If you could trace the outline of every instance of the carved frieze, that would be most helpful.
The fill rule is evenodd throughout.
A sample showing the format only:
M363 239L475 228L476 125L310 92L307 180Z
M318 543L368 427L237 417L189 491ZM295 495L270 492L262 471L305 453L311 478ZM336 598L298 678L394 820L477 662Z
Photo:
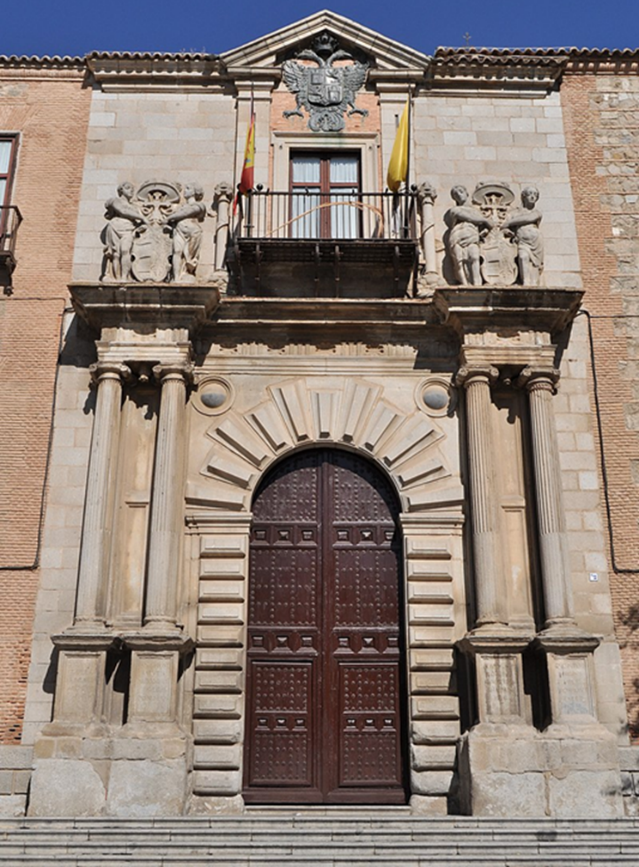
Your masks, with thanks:
M348 117L356 113L367 116L368 110L355 108L356 92L363 86L369 65L354 59L352 55L339 47L337 41L326 31L314 39L311 49L305 49L297 54L297 60L286 60L282 66L283 80L290 91L296 95L296 110L283 112L285 117L297 116L304 117L302 107L309 113L309 128L314 131L329 132L340 132L345 126L344 112L349 108ZM314 66L298 61L311 61ZM337 65L340 61L351 61Z
M203 190L198 183L186 184L183 189L180 184L163 181L147 181L136 189L129 181L118 186L117 195L105 202L105 217L108 222L101 235L104 245L104 264L102 280L106 282L184 282L191 283L195 281L202 239L202 224L206 216L206 207L203 201Z
M516 198L509 185L501 182L478 183L469 204L467 188L459 185L452 188L451 195L456 204L444 215L448 230L445 237L446 246L455 282L465 285L481 285L508 286L517 283L528 286L538 286L543 268L543 240L539 226L542 216L535 206L540 194L534 185L523 188L521 194L521 207L511 207Z

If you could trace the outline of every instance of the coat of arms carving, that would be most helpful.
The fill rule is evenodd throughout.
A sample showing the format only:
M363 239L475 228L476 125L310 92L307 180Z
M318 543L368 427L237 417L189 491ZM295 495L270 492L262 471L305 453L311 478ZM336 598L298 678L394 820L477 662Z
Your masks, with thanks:
M286 60L282 67L283 79L289 90L296 95L296 110L283 112L285 117L297 116L304 117L302 107L309 113L309 128L314 131L331 132L341 131L345 125L344 113L350 106L349 116L357 113L367 117L369 111L355 107L356 94L365 82L368 65L357 60L349 53L338 47L338 43L328 32L324 32L313 41L312 48L299 51L296 60ZM310 61L317 64L316 68L298 61ZM352 61L336 67L337 61Z
M104 268L102 280L124 282L194 282L199 259L202 236L202 224L206 216L206 207L203 201L203 190L198 183L189 183L182 189L181 185L164 181L147 181L136 190L130 182L120 183L117 196L109 199L105 204L105 217L108 222L102 233L104 245Z
M510 286L517 282L526 286L539 286L542 271L544 255L542 234L539 228L542 216L536 206L539 196L537 188L531 185L521 190L521 208L511 207L516 197L509 185L501 182L477 184L470 203L467 189L459 184L451 189L451 195L455 203L447 212L445 218L448 228L445 239L455 281L465 285L479 285Z

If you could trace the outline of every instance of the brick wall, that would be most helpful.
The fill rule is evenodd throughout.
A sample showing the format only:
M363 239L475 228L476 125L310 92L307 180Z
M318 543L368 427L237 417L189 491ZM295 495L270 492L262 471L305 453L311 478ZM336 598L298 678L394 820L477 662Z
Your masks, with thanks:
M614 551L611 585L616 633L622 649L624 680L631 735L639 738L639 448L639 256L639 79L634 68L623 74L604 65L586 72L578 68L569 69L564 79L561 94L585 292L584 306L591 315Z
M0 131L21 133L12 202L23 214L16 251L18 263L13 280L14 296L0 298L0 599L0 744L20 742L31 641L34 602L39 580L38 561L39 530L62 314L67 301L80 186L85 147L90 91L82 88L83 70L70 66L45 69L33 62L0 67Z

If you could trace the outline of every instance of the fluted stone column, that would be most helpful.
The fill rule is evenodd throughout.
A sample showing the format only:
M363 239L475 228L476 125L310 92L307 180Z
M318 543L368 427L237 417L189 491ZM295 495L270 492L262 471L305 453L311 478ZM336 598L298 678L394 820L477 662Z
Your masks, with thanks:
M184 420L187 382L190 376L190 367L186 365L159 365L153 370L161 385L161 396L158 423L151 509L145 612L145 626L160 630L175 629L177 614L177 585L183 513L182 484L183 480Z
M492 367L469 369L462 366L457 378L466 390L466 415L470 485L471 517L474 563L477 627L482 628L492 624L504 622L501 600L503 596L499 586L500 574L498 529L494 494L493 443L490 433L491 384L497 377L497 370Z
M104 602L107 590L106 581L111 530L108 510L112 501L110 484L113 461L118 444L122 395L122 380L130 375L130 370L123 364L100 362L92 366L92 374L96 387L96 401L88 471L83 523L76 604L75 624L77 628L93 629L104 626Z
M529 393L530 418L538 519L538 538L542 583L545 606L546 628L574 624L574 616L564 519L558 447L553 415L552 400L559 374L558 370L525 368L521 380Z

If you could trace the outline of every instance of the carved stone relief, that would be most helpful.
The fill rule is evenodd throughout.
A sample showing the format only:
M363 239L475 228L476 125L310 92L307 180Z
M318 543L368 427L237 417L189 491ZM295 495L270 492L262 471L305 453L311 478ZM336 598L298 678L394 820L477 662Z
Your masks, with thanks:
M345 125L344 112L350 106L349 117L355 113L367 116L369 111L355 107L356 93L364 85L368 64L354 59L352 55L338 47L338 43L328 32L324 32L313 41L312 48L299 51L296 60L286 60L282 66L283 80L290 91L296 95L296 110L283 112L285 117L297 116L304 117L302 107L309 113L309 128L314 131L331 132L341 131ZM301 60L316 63L317 68L297 62ZM335 66L336 61L352 61L345 65Z
M102 280L110 282L195 282L202 238L202 224L206 216L206 206L203 202L204 192L198 183L189 183L182 190L181 185L162 181L147 181L136 190L130 182L124 182L117 188L118 195L105 202L105 217L108 222L102 233L104 245L104 264Z
M444 238L455 282L465 285L483 285L509 286L517 282L527 286L539 286L543 265L543 241L539 226L542 216L535 206L540 195L535 186L526 186L521 193L522 208L510 208L516 197L508 184L498 182L477 184L469 204L467 189L462 186L454 186L450 192L455 204L444 216L449 230Z

